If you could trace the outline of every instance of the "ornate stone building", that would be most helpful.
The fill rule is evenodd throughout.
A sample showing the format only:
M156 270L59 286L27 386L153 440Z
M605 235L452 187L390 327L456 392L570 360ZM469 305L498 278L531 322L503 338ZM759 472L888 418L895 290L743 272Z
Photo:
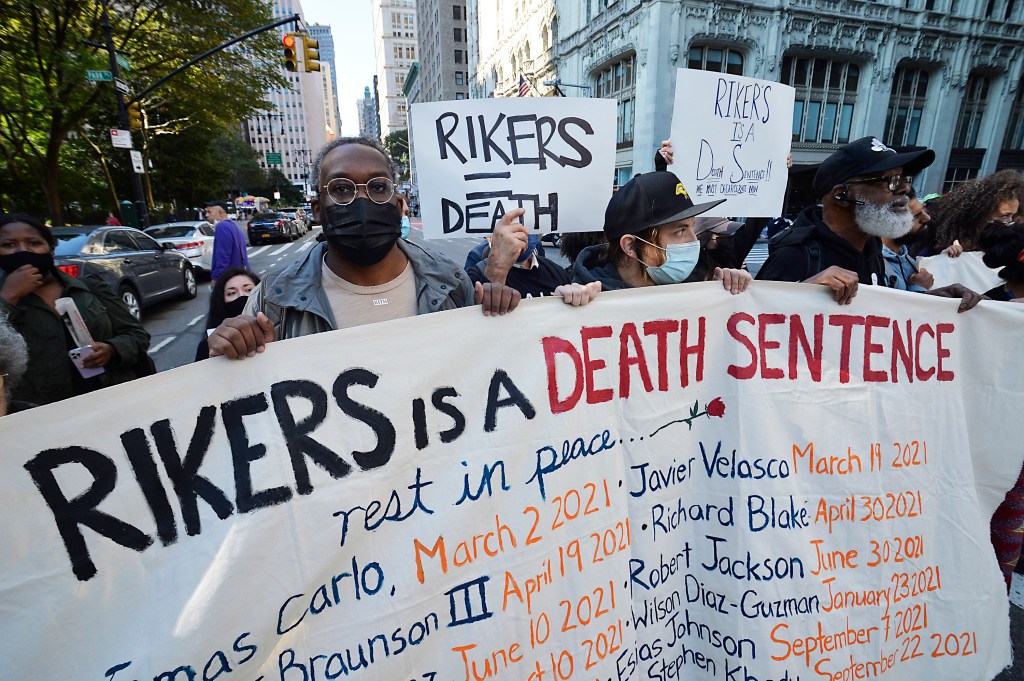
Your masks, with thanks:
M1020 86L1024 68L1024 4L1009 0L788 0L697 2L690 0L556 0L555 11L544 14L554 35L551 79L590 86L594 96L614 98L620 102L616 183L621 184L635 173L652 170L655 150L669 132L677 67L716 70L787 83L796 89L792 144L795 167L816 165L841 143L866 135L876 135L895 147L929 146L936 151L937 161L916 183L919 193L948 190L954 183L1004 167L1024 167L1024 95ZM476 74L478 96L509 94L517 78L503 52L521 47L525 22L504 21L505 33L481 54ZM498 0L507 7L524 3ZM551 4L526 1L527 6Z
M403 92L404 81L410 67L417 58L417 13L415 0L373 0L372 7L374 23L374 35L376 70L377 113L380 124L379 132L382 139L391 133L408 128L408 105Z
M553 45L555 26L556 0L467 0L470 45L469 54L470 96L474 98L518 96L523 78L527 96L547 96L555 93L553 83L556 79Z

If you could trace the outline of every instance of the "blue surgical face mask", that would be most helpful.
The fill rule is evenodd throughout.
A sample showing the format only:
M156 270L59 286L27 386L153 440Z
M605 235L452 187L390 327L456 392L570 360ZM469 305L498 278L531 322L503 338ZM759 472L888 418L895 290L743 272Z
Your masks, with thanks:
M521 263L529 259L536 249L538 244L540 243L540 235L530 234L528 237L528 243L527 247L517 259L517 263Z
M650 266L644 263L648 274L655 283L660 285L678 283L685 281L693 271L698 261L700 252L700 242L696 241L680 244L670 244L666 249L641 239L637 239L666 252L666 262L660 266Z
M401 222L401 237L404 239L408 239L411 229L411 225L410 220L408 216L403 216Z

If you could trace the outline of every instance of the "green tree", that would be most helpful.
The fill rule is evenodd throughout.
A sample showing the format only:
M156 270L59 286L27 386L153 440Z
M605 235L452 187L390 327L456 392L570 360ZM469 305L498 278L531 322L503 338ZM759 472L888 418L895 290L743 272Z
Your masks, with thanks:
M48 214L55 224L63 224L64 179L60 168L73 160L65 153L69 135L80 129L100 149L107 165L129 169L126 150L112 150L105 129L119 126L114 87L109 83L89 83L84 71L109 69L107 53L87 43L103 43L103 0L0 0L0 40L5 47L5 56L0 62L0 152L7 164L8 176L0 185L0 203ZM262 0L121 0L108 6L116 48L127 53L132 67L121 75L137 93L198 54L235 36L272 21L271 4ZM271 106L264 96L268 89L289 86L280 73L276 32L270 31L213 56L163 85L142 101L148 123L142 147L148 156L148 140L161 135L173 135L189 128L229 129L242 119ZM23 190L31 184L39 188L39 193Z
M395 162L399 167L399 181L408 181L410 174L408 129L401 129L388 134L385 138L383 142L384 147Z

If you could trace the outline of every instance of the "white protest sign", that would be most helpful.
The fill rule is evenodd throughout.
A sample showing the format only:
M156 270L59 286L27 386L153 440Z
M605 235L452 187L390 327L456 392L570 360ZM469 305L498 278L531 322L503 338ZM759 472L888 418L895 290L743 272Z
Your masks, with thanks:
M983 294L991 289L1005 282L997 275L1001 268L991 268L983 263L983 253L979 251L971 251L954 258L944 254L920 258L918 262L919 267L926 269L934 278L933 289L957 283Z
M671 132L675 162L668 168L679 177L695 203L720 198L728 201L703 214L710 217L776 217L782 214L788 175L786 159L790 150L795 90L781 83L703 70L678 69Z
M1016 354L1024 335L1020 307L989 302L957 315L958 302L864 286L851 305L838 307L822 287L756 281L745 294L730 297L717 282L608 293L582 309L537 299L498 319L471 308L280 342L247 361L212 360L1 419L0 496L0 649L7 678L40 680L279 681L344 678L460 681L487 677L523 679L990 679L1009 663L1008 601L989 540L989 519L1021 469L1024 420L1014 417L1024 384Z
M540 233L601 230L613 183L616 133L616 105L612 99L532 98L482 99L413 104L412 109L412 140L418 175L424 236L428 238L479 237L490 234L505 213L520 206L527 212L520 220L529 230Z

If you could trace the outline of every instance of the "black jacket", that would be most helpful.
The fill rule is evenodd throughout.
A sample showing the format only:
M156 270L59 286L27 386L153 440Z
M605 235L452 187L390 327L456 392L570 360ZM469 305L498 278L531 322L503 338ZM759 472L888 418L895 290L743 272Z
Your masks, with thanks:
M862 251L858 250L848 241L834 232L823 222L821 206L812 206L801 212L793 226L777 235L769 243L769 255L756 278L762 280L800 282L832 266L837 266L856 272L861 283L885 285L886 279L881 240L876 237L870 237Z

